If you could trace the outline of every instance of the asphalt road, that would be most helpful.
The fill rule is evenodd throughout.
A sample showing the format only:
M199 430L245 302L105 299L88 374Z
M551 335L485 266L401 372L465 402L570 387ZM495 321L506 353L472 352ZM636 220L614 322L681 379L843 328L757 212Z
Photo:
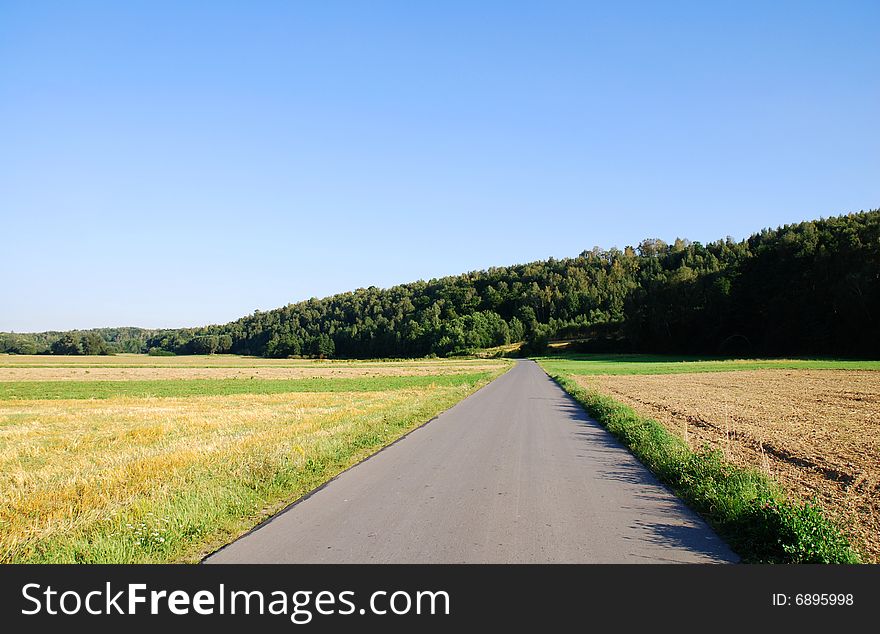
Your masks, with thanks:
M609 434L594 421L532 361L519 361L513 369L432 421L348 471L205 560L210 563L596 563L734 562L737 558L715 534Z

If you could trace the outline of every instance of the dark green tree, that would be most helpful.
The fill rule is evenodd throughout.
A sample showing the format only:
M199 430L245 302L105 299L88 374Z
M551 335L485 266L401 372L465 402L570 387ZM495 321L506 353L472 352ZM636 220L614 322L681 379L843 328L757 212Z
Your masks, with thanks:
M83 348L81 336L72 332L66 333L53 343L51 347L52 354L59 355L83 355Z

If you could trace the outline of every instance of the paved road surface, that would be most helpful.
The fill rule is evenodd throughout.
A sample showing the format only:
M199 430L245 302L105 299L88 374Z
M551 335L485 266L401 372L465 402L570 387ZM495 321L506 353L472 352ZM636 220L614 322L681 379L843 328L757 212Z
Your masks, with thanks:
M279 514L250 533L206 559L208 563L262 562L293 563L453 563L732 562L737 558L719 538L594 421L532 361L519 361L512 370L408 436L339 476L317 492Z

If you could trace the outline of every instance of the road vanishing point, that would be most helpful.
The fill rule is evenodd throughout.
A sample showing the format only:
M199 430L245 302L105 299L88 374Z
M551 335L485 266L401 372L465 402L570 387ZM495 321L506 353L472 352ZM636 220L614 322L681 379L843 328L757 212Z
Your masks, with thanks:
M206 559L206 563L722 563L738 561L728 546L568 395L534 361L520 360L511 370L434 419L334 479Z

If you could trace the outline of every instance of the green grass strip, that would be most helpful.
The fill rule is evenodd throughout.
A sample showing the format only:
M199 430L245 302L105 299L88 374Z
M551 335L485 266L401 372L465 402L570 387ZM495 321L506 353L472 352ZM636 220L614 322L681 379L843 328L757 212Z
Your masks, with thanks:
M104 399L123 396L140 397L170 397L207 396L241 394L269 394L303 392L362 392L425 387L433 385L440 387L449 387L475 384L489 377L489 372L476 373L420 376L348 377L269 380L259 379L140 380L136 381L38 381L0 382L0 400L83 399Z
M584 388L569 377L556 375L554 379L585 408L588 413L623 443L633 454L715 529L747 563L860 563L859 557L839 528L825 516L819 507L810 503L799 503L787 499L774 482L757 470L741 468L726 461L719 451L691 451L683 440L668 431L659 422L642 417L629 407L595 391Z

